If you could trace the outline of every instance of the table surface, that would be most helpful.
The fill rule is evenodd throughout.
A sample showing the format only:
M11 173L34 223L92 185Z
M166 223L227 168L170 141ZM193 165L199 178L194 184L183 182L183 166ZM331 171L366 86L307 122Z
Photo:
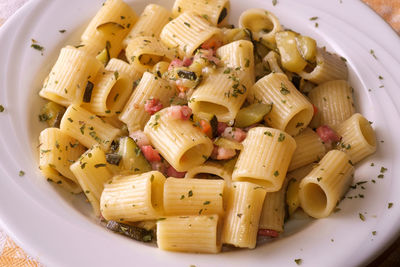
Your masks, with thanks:
M1 228L0 230L0 267L20 267L24 266L35 267L42 266L37 260L24 252L23 249L16 245ZM400 0L361 0L367 4L389 23L396 32L400 34ZM400 266L400 236L387 250L366 267L373 267L377 266L382 267ZM0 26L23 5L29 0L0 0Z

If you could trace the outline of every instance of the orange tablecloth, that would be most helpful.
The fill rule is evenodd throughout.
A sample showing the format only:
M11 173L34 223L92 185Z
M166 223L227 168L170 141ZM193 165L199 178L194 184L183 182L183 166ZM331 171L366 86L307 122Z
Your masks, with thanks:
M32 267L43 266L37 261L28 255L9 238L4 231L0 230L0 267L19 267L26 266ZM400 34L400 0L362 0L374 9L379 14ZM374 262L370 266L376 266L378 265L382 267L389 266L400 266L400 238L393 246ZM24 4L29 0L0 0L0 26Z

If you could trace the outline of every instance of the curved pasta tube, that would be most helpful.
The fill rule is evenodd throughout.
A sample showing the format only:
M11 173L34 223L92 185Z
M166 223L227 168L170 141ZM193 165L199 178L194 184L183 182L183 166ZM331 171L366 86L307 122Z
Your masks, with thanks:
M132 91L132 82L130 78L126 75L117 71L112 72L108 71L103 72L98 74L88 103L84 103L82 107L95 114L100 116L104 116L109 117L118 114L120 114Z
M223 201L225 189L225 182L222 180L194 179L187 179L175 178L169 177L164 184L164 210L166 215L196 215L217 214L222 215L224 211Z
M352 89L348 82L343 80L336 80L325 82L312 89L309 93L308 96L310 100L318 109L319 117L320 121L320 125L327 125L334 126L342 122L352 116L355 112Z
M316 61L316 65L311 71L307 72L307 67L302 71L298 73L303 79L310 81L317 84L320 84L327 81L334 80L348 80L348 69L345 61L341 59L338 55L330 53L323 48L317 48Z
M296 38L297 34L291 31L283 31L276 34L275 36L277 47L279 50L281 58L281 63L284 68L289 71L294 72L299 72L303 70L306 66L307 62L302 56L299 50L297 45Z
M345 121L339 124L334 128L338 134L342 137L338 148L348 154L351 160L354 164L360 161L366 157L372 154L376 151L376 138L375 133L368 120L360 114L356 113L349 118Z
M115 128L103 121L98 117L81 107L73 105L70 105L64 114L60 124L60 130L63 132L76 139L83 145L89 148L97 144L105 151L107 151L111 144L113 140L117 138L121 133L120 129Z
M158 38L164 26L172 19L172 15L170 11L159 5L155 4L150 4L145 7L143 12L140 16L138 20L131 29L131 30L127 36L123 41L123 46L126 47L130 42L133 39L140 36L150 36Z
M60 179L55 180L56 176L64 177L70 180L70 182L78 183L77 179L70 170L71 163L78 159L85 149L77 140L67 135L57 128L46 128L41 132L39 137L40 149L39 167L47 178L53 179L52 180L60 185L65 179L61 179L60 183L58 182Z
M150 140L153 145L166 160L178 171L186 171L205 162L206 159L210 156L213 149L213 142L188 120L177 120L172 118L168 113L169 109L166 108L153 115L147 123L144 129L144 132Z
M299 188L299 197L302 208L307 214L315 218L321 218L329 216L349 187L351 183L354 170L349 157L346 153L336 150L330 150L307 176L302 179Z
M129 99L119 117L122 122L126 123L130 132L138 130L142 130L147 122L150 118L150 114L146 112L144 106L146 101L150 99L158 99L163 104L163 108L169 106L169 99L175 95L175 89L170 86L168 82L149 72L145 72L143 75L141 80Z
M265 120L268 125L286 132L293 136L296 135L308 125L312 118L314 113L312 104L307 99L304 95L302 95L288 79L286 75L279 73L271 73L256 82L249 92L247 99L250 103L258 102L267 103L274 103L271 112L266 115Z
M71 46L67 46L62 48L58 58L49 75L45 81L43 87L39 93L40 96L62 105L67 106L73 103L80 105L82 102L83 95L88 82L93 82L98 72L102 67L101 63L94 57L83 51L77 49Z
M291 171L309 164L313 162L318 161L324 156L326 152L326 148L322 141L319 137L318 134L311 129L307 128L294 138L296 142L297 146L292 158L289 166L288 171Z
M268 47L275 44L275 34L283 29L279 21L276 16L272 13L263 9L248 9L241 14L239 18L239 27L249 29L252 33L254 39L263 42Z
M234 69L239 69L246 72L246 77L250 78L250 83L254 84L254 62L253 47L253 43L249 41L245 40L239 40L225 45L217 49L216 54L221 60L226 67Z
M252 84L247 77L247 73L243 71L236 71L233 69L230 68L218 71L209 75L197 88L193 93L188 104L195 114L200 113L204 113L215 114L219 121L226 122L232 121L235 117L246 98L249 89Z
M132 39L129 43L126 48L126 55L128 62L132 65L138 70L142 72L151 71L155 64L161 61L171 61L175 55L173 50L165 46L157 39L153 37L145 36L143 37L137 37Z
M267 62L270 68L271 72L276 73L284 73L281 68L279 62L280 59L278 54L274 51L270 51L263 59L263 62Z
M263 229L274 230L278 232L283 232L283 228L285 216L285 198L288 182L286 178L281 189L276 192L268 192L265 197L260 217L259 225L258 229Z
M172 216L164 218L157 222L157 245L160 249L173 251L207 253L218 253L221 249L221 220L218 215L206 215L201 216Z
M83 49L90 52L94 55L96 55L107 47L110 57L116 57L122 49L122 41L130 30L130 28L137 20L137 16L130 6L121 0L107 0L102 6L95 16L90 22L81 37L81 41L84 46Z
M172 10L174 17L178 17L181 14L187 11L192 11L198 14L211 23L215 26L219 26L227 24L227 20L230 9L230 5L228 0L210 0L206 1L190 0L175 0Z
M279 190L283 183L289 164L289 162L296 148L296 142L290 135L277 129L265 127L256 127L249 130L246 138L243 142L244 147L240 154L235 166L232 176L232 181L247 181L261 185L269 192L274 192Z
M227 213L224 222L222 232L222 242L225 244L230 244L239 247L255 248L261 211L266 194L266 190L256 184L245 182L234 182L229 190L227 202Z
M166 179L159 171L152 171L143 174L126 176L115 176L110 182L105 184L100 200L101 213L106 220L124 221L131 222L156 219L163 215L163 188Z
M192 11L188 11L183 13L178 17L167 24L163 29L160 35L161 40L170 48L177 48L180 56L190 56L206 41L212 38L222 40L222 32L220 29L213 26L205 19Z
M105 68L106 71L117 72L120 74L124 74L128 76L131 84L141 78L143 73L137 69L132 65L122 60L116 58L112 58L108 63Z
M214 162L208 161L210 162L206 162L202 165L197 166L192 168L188 170L185 176L185 178L200 178L202 174L209 174L217 176L223 178L228 188L229 187L230 187L232 179L232 174L234 166L234 162L229 162L224 165Z
M108 168L105 153L99 146L95 146L82 155L77 161L70 166L70 169L75 176L78 182L90 203L93 209L96 216L100 216L100 200L101 194L104 188L104 184L113 176L111 172Z

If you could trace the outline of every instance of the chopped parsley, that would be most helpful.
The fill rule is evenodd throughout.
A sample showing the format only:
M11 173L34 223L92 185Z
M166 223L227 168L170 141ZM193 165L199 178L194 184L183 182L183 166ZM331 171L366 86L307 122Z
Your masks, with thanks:
M273 174L275 177L279 176L279 171L277 169Z
M0 112L4 112L5 109L3 105L0 105Z
M376 57L375 53L373 49L370 49L370 54L376 59L377 59L377 55Z
M97 168L102 167L106 167L106 164L104 163L98 163L100 164L95 164L94 167Z
M365 216L361 213L359 213L359 218L363 221L365 221Z
M298 258L300 259L294 259L294 260L297 265L301 265L302 263L302 259Z
M282 82L281 83L281 88L280 92L281 94L286 95L290 93L290 92L287 88L285 84Z
M278 142L283 142L285 139L285 134L281 133L280 134L278 140Z
M393 203L391 202L389 203L388 204L388 209L392 208L393 207Z
M318 19L318 18L319 17L315 16L308 19L311 21L314 21Z
M193 192L194 191L190 190L188 192L188 197L192 197L193 196Z
M45 47L38 45L40 44L31 44L31 47L41 52L43 52L44 48Z
M65 33L67 31L64 29L58 31L61 33Z
M210 201L206 201L202 204L205 205L209 205L210 203Z
M277 3L277 0L272 0L272 4L274 7Z
M185 25L190 28L191 26L188 22L184 22L184 26Z
M19 172L19 176L24 176L25 174L25 172L21 170Z

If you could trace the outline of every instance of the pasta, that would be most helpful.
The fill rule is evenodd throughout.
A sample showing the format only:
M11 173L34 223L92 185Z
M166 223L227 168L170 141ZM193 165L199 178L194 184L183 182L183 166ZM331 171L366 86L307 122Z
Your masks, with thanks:
M79 46L64 46L38 94L49 101L43 107L38 118L49 126L39 134L39 169L46 179L72 193L83 193L96 216L105 221L108 229L144 242L155 241L161 250L196 253L219 253L223 246L255 249L258 237L277 238L285 229L285 218L292 219L300 207L312 218L328 217L345 194L353 178L354 166L377 150L377 144L374 130L368 120L355 110L353 88L349 82L346 62L339 56L319 47L316 40L284 27L272 11L252 7L240 15L237 28L228 24L231 8L229 0L175 0L173 8L148 3L140 16L123 0L107 0L86 27Z

